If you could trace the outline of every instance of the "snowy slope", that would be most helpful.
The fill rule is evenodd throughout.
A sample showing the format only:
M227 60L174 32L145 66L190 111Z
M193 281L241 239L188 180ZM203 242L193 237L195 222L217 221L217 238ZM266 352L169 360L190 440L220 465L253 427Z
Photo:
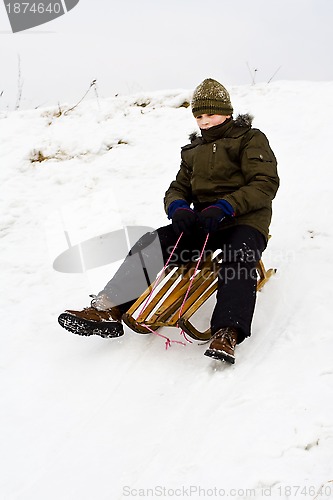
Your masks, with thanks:
M57 117L58 108L0 114L0 196L1 324L0 378L2 407L0 419L1 449L0 500L74 500L175 497L200 499L204 497L261 498L315 498L321 485L319 499L333 498L333 415L332 260L332 215L331 120L333 109L333 83L281 82L230 88L235 111L255 114L254 125L266 133L278 158L281 187L274 203L273 235L263 259L267 267L278 267L278 273L259 294L253 328L253 336L237 348L236 364L232 367L203 357L205 346L194 343L165 350L163 339L151 335L141 336L128 330L121 339L82 338L64 331L57 323L57 316L65 308L80 308L88 304L88 294L99 292L114 270L113 264L80 274L62 274L52 268L53 261L68 246L127 225L148 225L154 228L167 223L161 200L179 165L179 150L196 127L189 108L180 106L190 98L190 91L180 90L85 101L72 111ZM202 319L208 321L211 303L203 308Z

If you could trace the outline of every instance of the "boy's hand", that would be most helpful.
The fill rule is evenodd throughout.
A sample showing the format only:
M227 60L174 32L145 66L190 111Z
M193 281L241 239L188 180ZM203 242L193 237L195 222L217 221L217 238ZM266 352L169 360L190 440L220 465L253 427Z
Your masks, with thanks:
M187 235L190 234L193 228L197 221L197 214L190 208L177 208L173 214L172 219L172 224L173 228L177 235L183 233Z
M235 215L233 207L225 200L220 200L215 204L210 206L200 212L199 217L202 227L205 232L210 233L214 232L219 229L220 222L226 217L231 217Z

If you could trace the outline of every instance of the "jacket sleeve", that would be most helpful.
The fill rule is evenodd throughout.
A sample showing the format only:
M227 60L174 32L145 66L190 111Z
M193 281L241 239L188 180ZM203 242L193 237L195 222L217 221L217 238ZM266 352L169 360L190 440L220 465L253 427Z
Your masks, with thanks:
M164 204L165 212L168 213L168 207L173 201L181 199L186 201L190 205L192 201L191 177L192 175L190 167L188 166L183 157L182 158L180 168L174 181L172 181L168 189L165 194L164 200Z
M274 154L265 135L261 131L252 129L250 136L246 141L241 151L241 169L244 177L245 185L233 192L223 197L227 201L233 206L236 216L241 215L270 206L271 202L275 196L279 186L279 179L277 171L277 162Z

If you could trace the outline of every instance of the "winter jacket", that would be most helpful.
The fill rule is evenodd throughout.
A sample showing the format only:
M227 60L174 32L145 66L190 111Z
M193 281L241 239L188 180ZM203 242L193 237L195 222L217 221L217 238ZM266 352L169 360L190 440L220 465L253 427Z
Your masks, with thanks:
M221 199L228 201L234 209L235 217L226 219L221 223L221 227L229 227L235 224L243 224L251 226L259 230L267 239L272 213L272 203L279 186L279 178L277 172L277 161L266 137L260 130L251 127L252 119L249 115L241 115L234 119L228 120L220 130L218 139L206 142L201 136L194 138L191 143L182 148L180 169L176 177L165 194L164 204L167 214L169 205L175 200L182 199L199 211Z

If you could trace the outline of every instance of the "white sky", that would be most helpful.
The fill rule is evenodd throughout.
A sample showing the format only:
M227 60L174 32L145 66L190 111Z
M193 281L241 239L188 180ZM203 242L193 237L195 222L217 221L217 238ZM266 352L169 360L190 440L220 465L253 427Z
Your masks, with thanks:
M22 108L76 101L82 97L92 80L96 78L100 97L144 91L174 88L191 89L206 77L216 78L226 86L251 83L250 69L257 69L256 82L268 81L278 71L273 80L333 80L332 46L333 0L167 0L116 0L80 0L79 4L66 15L33 30L12 34L3 1L0 5L0 92L0 109L14 109L18 92L18 55L20 59L23 83Z

